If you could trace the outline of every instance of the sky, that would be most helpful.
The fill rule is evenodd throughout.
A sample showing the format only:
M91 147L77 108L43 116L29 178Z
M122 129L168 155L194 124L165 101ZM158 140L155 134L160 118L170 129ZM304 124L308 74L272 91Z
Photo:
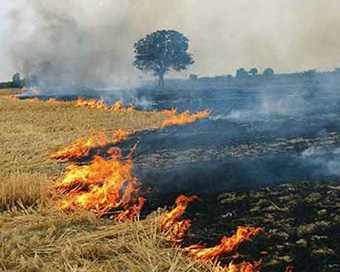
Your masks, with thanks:
M340 67L340 0L208 0L41 0L0 0L0 80L9 80L16 70L22 74L45 73L45 77L53 77L55 82L74 81L81 81L85 84L92 82L99 82L108 78L113 82L120 80L134 80L144 75L132 67L133 57L133 43L147 34L159 29L175 29L190 39L190 51L194 57L195 63L188 71L179 75L186 76L190 73L195 73L201 76L207 76L227 74L235 74L236 69L243 67L247 69L257 67L260 71L268 67L282 73L307 70L314 68L322 71Z

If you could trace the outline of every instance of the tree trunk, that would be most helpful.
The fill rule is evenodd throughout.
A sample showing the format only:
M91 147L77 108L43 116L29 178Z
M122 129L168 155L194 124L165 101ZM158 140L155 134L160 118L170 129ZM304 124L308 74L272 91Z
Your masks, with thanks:
M164 85L164 74L165 73L161 72L157 75L159 76L158 86L160 87L164 87L165 83Z

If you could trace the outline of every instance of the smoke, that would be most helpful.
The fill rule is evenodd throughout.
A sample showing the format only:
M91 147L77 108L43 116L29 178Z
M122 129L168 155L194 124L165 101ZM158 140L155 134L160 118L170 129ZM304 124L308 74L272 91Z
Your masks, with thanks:
M340 148L328 147L316 146L312 146L304 150L301 154L302 158L308 161L313 165L314 165L316 169L319 169L319 172L324 172L327 176L332 175L336 176L340 176Z
M19 0L11 4L13 8L10 13L12 24L12 30L4 40L3 48L7 48L11 63L6 66L15 68L26 75L38 74L43 76L45 81L55 85L75 85L88 86L102 84L115 85L123 81L133 82L143 75L135 70L131 65L133 58L133 43L147 34L158 29L176 29L189 37L196 64L188 73L193 72L205 75L234 73L239 66L247 67L256 66L260 68L273 67L276 71L287 72L312 68L329 69L340 63L340 56L338 50L340 43L339 31L340 25L338 13L340 6L339 1L302 0L298 2L291 0L242 0L224 1L214 0L207 2L203 0L147 0L143 1L123 0L60 0Z

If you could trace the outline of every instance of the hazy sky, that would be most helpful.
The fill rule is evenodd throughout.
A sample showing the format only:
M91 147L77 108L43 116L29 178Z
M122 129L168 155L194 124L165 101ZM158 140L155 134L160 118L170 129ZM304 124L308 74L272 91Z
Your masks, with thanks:
M233 74L238 67L249 68L255 66L259 68L273 67L277 72L299 71L314 68L325 70L340 66L340 0L153 0L0 0L0 80L10 79L11 75L17 70L23 73L45 70L58 75L60 80L103 78L109 76L113 78L132 78L139 75L131 65L133 58L133 43L146 34L158 29L175 29L186 35L190 40L190 49L196 62L187 74L193 72L200 75Z

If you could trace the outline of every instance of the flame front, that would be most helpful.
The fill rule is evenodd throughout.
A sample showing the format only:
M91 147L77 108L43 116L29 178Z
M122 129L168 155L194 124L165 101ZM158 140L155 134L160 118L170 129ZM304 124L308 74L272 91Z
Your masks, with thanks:
M234 261L232 261L226 266L222 266L218 265L214 270L214 272L258 272L260 271L259 266L261 263L261 261L257 262L256 262L253 264L249 262L245 261L242 262L237 264L236 265Z
M123 159L121 155L121 149L114 147L108 151L111 157L107 160L99 156L95 156L93 160L87 165L80 165L72 164L67 167L64 176L60 179L56 185L56 189L58 193L63 199L60 204L61 209L66 210L79 210L83 209L91 211L98 217L110 213L110 218L117 220L133 220L141 210L144 203L144 199L138 196L140 185L136 178L132 176L132 159L130 154L127 158Z
M86 140L82 137L77 139L74 143L68 146L61 150L54 153L50 156L52 159L67 160L85 157L89 155L91 148L98 147L102 147L109 144L115 144L126 139L126 138L134 132L125 131L119 128L117 131L112 134L112 139L108 139L105 132L97 132L92 130L90 137Z
M75 105L78 107L85 107L99 109L105 109L106 107L105 102L104 104L104 100L102 97L101 99L97 101L96 99L92 99L92 98L87 100L82 97L78 97L76 101L75 100Z
M161 113L166 116L171 117L175 116L176 114L177 116L177 108L171 108L173 109L168 109L160 110L160 114Z
M258 272L261 261L253 263L245 261L236 264L234 259L226 266L219 265L218 260L221 256L229 256L236 252L239 245L244 242L259 234L262 229L253 227L239 226L235 235L230 237L224 236L222 239L220 244L216 246L208 248L203 245L197 244L191 245L183 248L183 253L188 255L207 265L217 263L217 266L214 267L214 272ZM183 241L185 234L191 225L191 220L180 220L179 218L183 215L187 208L188 204L198 197L195 196L187 197L181 194L176 200L176 206L170 211L160 217L160 229L165 235L166 239L176 246L180 246Z
M210 110L204 110L206 111L201 111L191 115L189 111L184 111L184 112L180 114L176 114L177 110L175 113L169 111L167 113L169 117L170 118L165 119L160 126L162 128L173 125L181 125L194 122L199 119L201 119L209 117L211 112Z
M214 261L222 255L229 255L235 252L240 244L254 236L258 235L258 233L263 229L259 228L239 226L237 230L236 234L230 237L225 236L221 239L221 243L215 247L207 248L203 245L196 244L188 246L183 249L186 253L200 260L207 261Z
M176 207L169 212L165 213L160 219L160 230L166 234L166 239L172 242L172 244L177 245L182 244L184 236L186 232L191 226L191 220L178 220L183 214L186 210L188 204L198 198L195 196L187 197L181 194L176 200Z
M102 109L114 112L130 112L134 110L134 109L133 105L129 104L128 107L124 108L123 105L123 100L121 99L116 102L111 106L106 106L104 99L104 98L99 99L101 100L91 99L87 99L87 100L82 97L77 97L79 98L75 101L75 105L78 107L85 107L95 109Z

